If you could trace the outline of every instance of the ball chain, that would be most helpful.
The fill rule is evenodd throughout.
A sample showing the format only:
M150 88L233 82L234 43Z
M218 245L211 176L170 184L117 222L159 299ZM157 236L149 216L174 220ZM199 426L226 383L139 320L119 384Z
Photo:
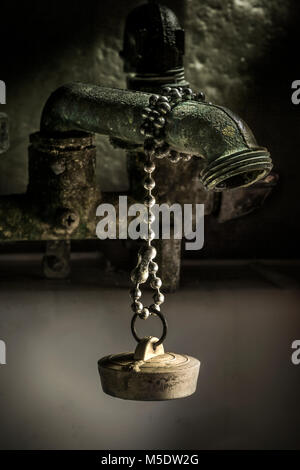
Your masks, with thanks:
M152 209L156 201L151 191L155 188L155 182L152 175L156 167L154 162L154 158L160 159L167 158L170 162L175 164L180 161L189 161L193 155L178 152L170 147L165 141L165 128L167 117L171 111L179 102L188 100L205 101L205 95L201 92L196 94L189 88L176 87L178 88L164 87L161 95L154 94L150 96L149 105L143 109L142 116L144 121L140 129L141 134L145 137L144 144L144 151L145 157L144 170L146 174L144 181L144 186L146 193L144 200L144 204L147 209L147 215L148 235L146 239L147 244L140 249L138 255L138 262L131 274L131 279L134 285L130 293L133 302L132 307L133 312L143 319L147 319L151 314L155 316L155 312L160 312L160 307L165 299L161 291L162 281L157 275L158 265L154 260L156 256L156 249L151 245L156 233L150 228L155 219ZM150 278L150 286L155 292L153 296L154 303L148 307L144 307L140 299L142 295L139 285L144 283Z
M175 88L167 87L163 87L161 96L154 94L150 96L149 105L143 109L142 114L144 121L140 129L141 134L145 136L144 147L144 151L150 153L159 159L166 158L174 164L180 161L189 161L192 157L192 155L178 152L170 147L165 141L165 127L167 119L167 116L176 105L182 101L194 100L199 101L204 101L205 97L204 93L200 92L196 94L189 88L183 88L179 87Z

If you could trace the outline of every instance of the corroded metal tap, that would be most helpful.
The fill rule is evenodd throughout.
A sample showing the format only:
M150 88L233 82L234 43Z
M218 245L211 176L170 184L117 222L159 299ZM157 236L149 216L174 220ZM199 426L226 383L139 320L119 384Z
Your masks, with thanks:
M248 186L265 177L271 171L272 165L269 153L264 147L259 147L252 133L246 124L229 110L209 103L190 100L180 103L172 110L168 116L165 132L166 142L176 150L203 158L204 163L201 174L202 183L209 190L218 190L231 189ZM150 95L146 93L100 87L93 85L78 83L71 83L60 88L51 95L44 108L41 121L41 135L78 131L94 132L116 138L130 144L142 145L145 138L140 132L140 128L143 123L142 110L148 106Z
M29 157L29 183L26 195L0 196L0 215L1 219L0 242L46 240L46 255L44 259L44 272L47 277L65 278L69 273L70 240L78 240L96 238L96 207L101 202L112 203L118 211L118 193L102 193L95 179L96 150L92 133L108 135L112 143L126 149L130 187L128 193L128 203L138 202L141 198L140 187L144 155L143 147L144 137L140 132L143 110L148 104L151 94L160 93L162 86L188 88L184 73L183 61L184 51L184 32L172 10L151 1L135 9L128 15L124 35L124 46L121 52L129 90L122 90L81 83L70 83L59 88L51 94L42 112L40 131L30 136ZM215 206L214 198L216 193L229 194L228 189L248 187L258 181L263 181L272 167L270 156L266 149L258 146L252 133L244 122L229 110L205 101L204 95L200 93L202 99L179 102L168 115L165 127L165 139L169 146L180 152L195 155L189 162L181 161L177 166L171 166L168 161L162 160L156 172L158 200L162 203L205 203L206 214L210 214ZM175 290L179 281L181 250L181 240L156 240L163 283L171 290ZM261 199L265 197L266 189L262 188ZM220 210L224 220L224 211Z

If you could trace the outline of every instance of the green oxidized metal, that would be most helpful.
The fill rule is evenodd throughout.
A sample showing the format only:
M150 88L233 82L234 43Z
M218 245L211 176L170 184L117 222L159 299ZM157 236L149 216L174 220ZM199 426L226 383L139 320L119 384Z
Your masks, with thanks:
M221 190L247 186L266 176L273 166L267 150L258 146L252 133L244 122L227 109L204 102L188 101L178 104L168 115L165 133L165 141L175 149L183 152L196 155L204 159L204 164L202 172L202 179L204 186L208 189ZM48 133L81 130L103 134L131 143L143 144L143 137L139 131L142 121L141 114L143 109L149 102L149 94L124 90L113 89L78 83L74 83L62 87L52 94L45 106L42 117L41 126L41 131Z

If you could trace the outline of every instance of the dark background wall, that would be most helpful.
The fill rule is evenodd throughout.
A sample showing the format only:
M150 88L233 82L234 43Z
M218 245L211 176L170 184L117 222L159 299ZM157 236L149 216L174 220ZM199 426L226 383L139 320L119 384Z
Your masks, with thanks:
M298 180L300 172L298 153L298 135L299 109L291 103L291 82L299 78L297 54L297 24L299 17L299 2L292 0L283 2L276 0L196 0L172 1L163 1L176 12L186 30L186 75L194 89L203 89L211 101L227 106L242 116L254 131L259 143L270 148L280 179L279 184L262 209L243 218L220 224L212 216L206 219L206 240L204 250L191 256L209 257L234 257L293 258L299 256ZM7 82L7 104L0 108L10 116L11 144L10 151L0 156L0 193L24 192L27 184L27 156L28 134L38 129L41 109L49 94L62 83L74 80L87 81L108 86L125 87L125 79L118 53L121 48L124 22L127 13L141 2L137 0L81 1L40 2L31 0L25 2L7 1L2 7L0 79ZM125 189L127 185L124 152L110 147L106 138L98 137L98 180L103 190Z
M298 201L299 197L298 178L300 167L297 151L299 122L299 109L291 103L291 82L299 77L299 62L296 58L298 40L299 2L295 1L261 0L209 1L188 3L189 14L185 24L188 35L187 48L187 72L192 85L204 88L212 101L222 104L237 112L249 125L260 144L268 147L271 152L276 170L280 176L279 185L262 209L244 218L228 222L221 226L213 219L207 220L205 249L201 254L210 257L287 257L291 258L299 256L299 239Z

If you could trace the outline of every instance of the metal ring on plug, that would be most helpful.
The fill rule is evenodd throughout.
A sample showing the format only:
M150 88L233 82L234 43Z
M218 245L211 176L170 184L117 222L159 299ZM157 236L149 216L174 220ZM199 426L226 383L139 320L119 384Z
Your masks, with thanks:
M163 325L163 331L162 335L158 341L154 343L154 349L161 344L162 344L165 339L167 335L167 328L168 330L167 322L163 314L159 311L154 308L151 308L151 314L152 314L159 317ZM140 342L143 338L139 337L136 331L135 324L136 321L139 316L139 314L135 313L132 318L131 325L131 329L133 336L137 342Z

